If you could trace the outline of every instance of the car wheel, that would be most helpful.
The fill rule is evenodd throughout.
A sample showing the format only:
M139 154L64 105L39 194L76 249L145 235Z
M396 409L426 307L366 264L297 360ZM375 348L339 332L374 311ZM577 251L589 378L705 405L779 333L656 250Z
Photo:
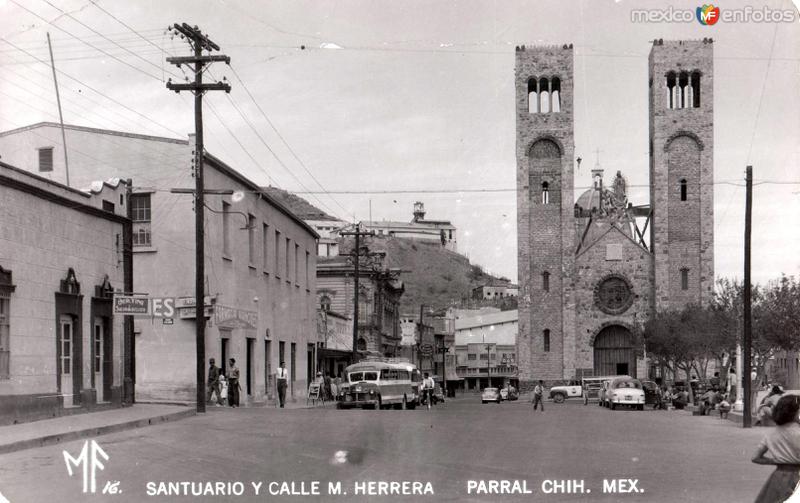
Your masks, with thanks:
M610 403L610 409L612 410L616 410L616 404L614 403Z
M381 400L380 396L378 396L377 401L374 407L375 410L381 410L382 406Z
M565 401L565 395L562 393L555 393L553 397L554 402L557 403L561 404L562 403Z
M482 404L486 404L488 402L486 400L482 400Z
M645 410L644 409L644 405L640 404L641 405L638 405L637 409L641 411Z

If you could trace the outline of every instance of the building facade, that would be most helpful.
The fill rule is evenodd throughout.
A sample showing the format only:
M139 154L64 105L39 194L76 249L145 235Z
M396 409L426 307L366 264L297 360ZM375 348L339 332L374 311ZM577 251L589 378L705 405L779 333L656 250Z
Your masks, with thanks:
M518 320L518 311L512 310L483 314L455 319L454 345L450 352L455 355L456 372L464 390L479 390L491 386L500 387L517 384L517 342L519 325Z
M457 229L450 221L442 220L425 220L426 213L423 202L414 202L413 217L410 222L388 221L384 220L363 222L362 224L367 231L372 231L381 236L392 236L419 239L440 242L442 246L451 251L457 252Z
M654 310L708 302L713 290L713 45L710 39L699 41L654 41L649 58L650 203L636 206L627 199L627 182L620 171L609 182L599 165L592 171L593 185L576 200L574 194L573 47L516 47L517 179L520 337L518 341L520 381L524 388L539 379L552 382L588 375L628 374L645 378L647 367L638 331Z
M372 267L362 263L359 276L359 301L357 350L359 357L370 356L396 357L400 355L401 335L399 305L404 286L394 273L377 263ZM355 312L354 307L355 295L354 267L346 254L335 257L327 258L320 257L317 266L317 303L324 310L329 310L353 319Z
M113 292L124 291L131 281L131 223L126 217L129 185L118 180L97 184L92 192L79 191L0 162L0 332L0 425L57 416L69 409L93 410L131 403L132 353L132 325L113 313Z
M229 358L235 358L241 373L242 404L263 402L276 394L274 376L280 361L285 361L290 374L289 394L294 397L305 397L308 381L314 378L318 340L316 313L316 232L294 214L224 162L207 153L204 166L206 188L235 191L235 195L210 195L206 197L205 228L205 266L208 301L203 310L208 321L205 341L206 359L214 358L224 372ZM174 299L174 311L135 319L136 397L141 400L196 400L196 382L194 226L193 196L169 193L171 188L194 187L192 172L194 141L147 136L66 125L66 135L70 153L69 176L72 186L85 186L93 180L113 176L135 178L131 203L133 229L134 291L155 299ZM56 124L43 123L0 134L0 155L27 170L57 181L66 180L60 130Z

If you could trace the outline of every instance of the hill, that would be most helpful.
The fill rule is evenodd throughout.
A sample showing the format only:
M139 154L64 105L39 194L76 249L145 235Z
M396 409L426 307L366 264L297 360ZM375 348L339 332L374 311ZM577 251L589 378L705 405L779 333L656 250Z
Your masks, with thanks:
M370 248L375 251L382 250L387 251L387 267L398 268L404 271L400 277L405 286L405 291L401 299L401 314L419 314L420 305L426 305L438 309L446 308L465 299L469 299L473 288L486 284L497 283L503 280L486 273L479 265L474 265L463 255L447 250L436 242L405 238L378 236L371 239Z

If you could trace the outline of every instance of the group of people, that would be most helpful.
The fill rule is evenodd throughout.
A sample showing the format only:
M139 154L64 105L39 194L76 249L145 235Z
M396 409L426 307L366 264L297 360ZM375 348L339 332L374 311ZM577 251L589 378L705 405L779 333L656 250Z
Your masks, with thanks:
M207 392L206 403L212 404L212 397L216 394L216 406L225 406L236 407L240 407L240 395L241 387L239 381L240 375L240 371L234 358L230 358L228 368L227 375L217 366L214 358L210 358L207 376ZM284 408L288 376L288 372L285 366L285 362L280 362L280 366L277 372L277 386L279 402L279 407Z
M226 376L215 363L215 358L209 359L209 367L207 381L207 396L206 401L208 404L212 403L212 396L216 395L216 406L223 406L227 404L231 407L239 407L239 398L240 386L239 382L240 372L233 357L229 359L229 368Z
M315 382L321 385L320 387L321 393L321 398L327 401L333 401L338 394L341 384L341 377L331 378L330 375L323 374L321 371L317 372Z

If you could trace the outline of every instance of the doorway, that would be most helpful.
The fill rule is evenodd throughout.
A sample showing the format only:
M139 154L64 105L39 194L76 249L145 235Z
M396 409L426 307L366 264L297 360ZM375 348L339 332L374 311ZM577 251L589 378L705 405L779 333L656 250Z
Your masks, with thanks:
M105 394L104 364L105 356L105 331L103 319L99 317L95 317L93 324L93 340L92 340L94 356L93 363L94 380L96 393L96 402L107 402Z
M73 392L74 388L72 367L74 354L74 322L72 317L68 315L61 315L59 318L59 365L60 369L59 380L59 387L63 396L63 407L71 407L75 404Z
M228 361L230 352L229 344L230 340L230 331L220 329L221 345L221 353L220 374L227 376Z
M636 378L636 363L632 336L628 328L621 325L609 325L600 330L594 341L594 375L629 375Z
M255 339L248 337L246 340L246 376L245 374L246 382L246 393L248 396L252 396L253 368L253 363L254 345Z

